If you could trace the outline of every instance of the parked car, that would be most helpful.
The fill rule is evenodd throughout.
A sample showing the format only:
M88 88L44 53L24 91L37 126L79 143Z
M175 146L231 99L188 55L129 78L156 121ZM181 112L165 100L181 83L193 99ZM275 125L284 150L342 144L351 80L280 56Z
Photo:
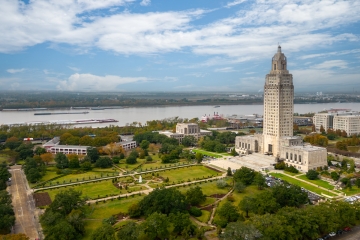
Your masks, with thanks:
M332 237L336 236L336 233L334 232L332 232L328 234L330 235L328 236Z
M351 231L351 228L350 227L346 227L342 230L346 232Z

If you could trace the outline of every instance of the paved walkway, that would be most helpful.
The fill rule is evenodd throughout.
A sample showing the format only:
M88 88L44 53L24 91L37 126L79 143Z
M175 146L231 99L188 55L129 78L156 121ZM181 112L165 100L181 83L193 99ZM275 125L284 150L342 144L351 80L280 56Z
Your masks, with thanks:
M12 196L12 202L14 209L16 220L12 233L23 233L27 235L31 239L35 239L39 238L40 225L38 221L38 216L35 207L34 201L32 196L32 192L29 187L24 175L19 165L11 166L12 183L9 189Z

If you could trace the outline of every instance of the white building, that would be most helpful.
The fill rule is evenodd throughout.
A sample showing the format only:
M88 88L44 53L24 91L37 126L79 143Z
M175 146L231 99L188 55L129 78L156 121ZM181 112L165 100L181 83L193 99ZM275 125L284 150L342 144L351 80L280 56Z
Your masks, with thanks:
M54 154L58 153L69 154L83 155L87 155L87 148L90 146L86 146L68 145L60 145L60 139L59 137L55 137L49 141L42 146L49 152Z
M160 131L159 133L167 136L171 138L177 139L181 144L182 139L186 136L192 136L196 139L198 139L203 136L211 136L212 134L212 132L207 130L203 130L199 128L198 124L194 123L177 123L176 128L176 133L175 133L168 131Z
M327 165L327 152L325 148L315 147L303 144L301 137L293 136L293 107L294 91L293 78L287 69L287 60L285 56L281 51L280 45L277 52L272 59L271 71L266 76L264 91L264 105L263 128L263 134L257 134L249 136L244 136L236 137L235 150L240 153L247 154L253 152L257 152L274 156L274 163L278 160L284 160L286 164L296 167L300 171L306 171Z
M328 129L345 131L346 132L348 136L360 134L360 114L359 112L349 111L333 111L331 110L327 113L318 113L314 115L313 120L314 125L317 132L320 132L320 129L322 125L326 132Z

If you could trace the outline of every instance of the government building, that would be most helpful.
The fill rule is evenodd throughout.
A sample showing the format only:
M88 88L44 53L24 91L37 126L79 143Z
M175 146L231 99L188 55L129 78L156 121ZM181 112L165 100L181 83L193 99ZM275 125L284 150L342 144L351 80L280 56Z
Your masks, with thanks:
M241 154L259 153L274 156L274 163L282 159L288 166L292 166L301 171L306 172L311 169L327 166L327 152L325 148L318 147L303 143L302 137L297 136L293 136L293 118L294 106L293 102L294 96L294 92L293 77L287 69L287 57L281 52L281 48L279 45L277 52L272 59L270 74L266 74L264 90L264 104L263 127L263 133L252 135L236 137L235 150Z

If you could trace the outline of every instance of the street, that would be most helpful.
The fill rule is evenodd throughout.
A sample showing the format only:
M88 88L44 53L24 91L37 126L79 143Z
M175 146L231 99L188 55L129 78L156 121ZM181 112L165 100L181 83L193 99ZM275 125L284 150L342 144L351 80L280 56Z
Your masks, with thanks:
M22 174L21 166L17 165L11 167L10 173L12 174L12 180L11 185L9 188L12 195L12 206L13 204L16 220L15 225L12 232L16 234L17 233L23 233L27 235L31 239L38 239L39 235L37 229L39 225L37 217L35 213L35 207L31 192L28 186L27 182L23 173Z

